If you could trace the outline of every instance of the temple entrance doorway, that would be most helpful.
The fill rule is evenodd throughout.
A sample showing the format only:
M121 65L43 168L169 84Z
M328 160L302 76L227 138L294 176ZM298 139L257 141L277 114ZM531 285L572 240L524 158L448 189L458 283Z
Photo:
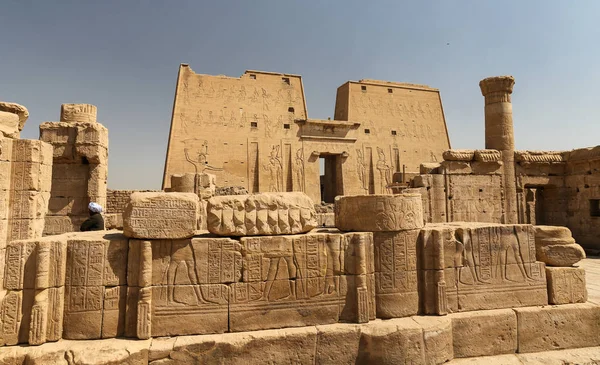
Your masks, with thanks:
M319 162L320 172L321 201L327 203L333 203L336 196L343 195L342 169L341 154L320 154Z

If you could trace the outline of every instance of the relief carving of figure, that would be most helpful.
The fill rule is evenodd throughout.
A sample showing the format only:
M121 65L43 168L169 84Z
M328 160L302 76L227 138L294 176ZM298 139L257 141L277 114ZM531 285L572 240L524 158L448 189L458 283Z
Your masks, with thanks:
M509 279L507 275L507 259L509 254L512 253L516 261L518 267L522 275L524 280L534 280L526 270L520 249L520 241L515 227L514 226L510 235L501 235L500 242L499 262L502 280L516 282L516 280Z
M368 178L365 165L364 156L362 150L358 149L357 150L357 169L359 180L361 183L361 187L365 192L366 194L368 191Z
M468 282L465 282L462 273L465 266L467 267L471 276L472 282L475 285L488 284L488 282L481 279L478 274L473 253L473 248L471 238L471 231L468 227L464 229L458 229L456 232L459 237L454 236L453 241L455 245L454 264L456 274L455 274L459 282L465 284L472 284Z
M184 151L187 161L193 165L195 170L195 193L199 193L198 184L199 184L198 177L199 172L203 173L205 170L218 171L222 171L224 168L219 168L209 165L207 160L208 152L208 141L205 140L202 145L201 149L198 151L196 159L194 159L190 156L188 148L185 148Z
M388 186L391 182L391 167L387 164L385 154L382 148L377 147L378 157L378 161L376 166L380 173L381 191L382 195L388 191Z
M274 192L279 192L283 190L283 165L281 160L280 151L280 145L274 145L270 153L269 162L267 166L270 176L270 180L269 191Z
M303 192L305 191L304 182L304 158L303 149L299 148L296 153L294 168L294 173L295 183L294 190L298 190Z

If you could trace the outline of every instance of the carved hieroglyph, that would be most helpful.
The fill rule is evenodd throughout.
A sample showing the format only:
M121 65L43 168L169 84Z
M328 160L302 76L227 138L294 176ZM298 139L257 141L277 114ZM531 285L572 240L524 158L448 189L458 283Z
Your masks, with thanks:
M291 193L265 193L250 195L226 196L214 197L208 200L208 220L207 227L210 232L218 235L225 236L268 235L293 234L307 232L316 227L316 214L312 200L305 193L295 192Z
M508 225L477 223L450 223L446 224L427 225L422 231L419 244L422 254L421 261L420 280L423 286L423 313L436 314L444 314L450 312L518 307L532 305L544 305L548 302L544 264L536 261L535 238L533 227L529 225Z
M581 268L571 267L546 267L546 273L548 284L548 296L549 304L554 304L585 303L588 297L587 292L585 270Z
M397 195L344 196L337 197L335 201L336 227L342 231L370 231L374 232L383 231L396 231L420 228L424 226L421 198L420 194L401 194Z
M158 239L170 239L187 238L193 236L196 231L199 217L199 197L193 193L173 193L151 192L135 192L130 195L130 200L123 213L124 234L129 237L135 238Z
M48 201L50 197L52 162L52 146L41 141L33 140L13 139L0 136L0 249L4 248L8 241L41 237L44 226L44 220L48 207Z

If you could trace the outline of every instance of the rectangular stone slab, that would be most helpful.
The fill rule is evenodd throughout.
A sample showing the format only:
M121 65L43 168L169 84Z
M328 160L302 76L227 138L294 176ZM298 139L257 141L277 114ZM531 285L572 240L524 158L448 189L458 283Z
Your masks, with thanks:
M179 239L192 237L196 231L199 214L199 199L197 195L192 193L135 192L131 196L123 214L123 232L126 237L145 239Z
M208 200L207 213L207 228L211 233L222 236L284 235L308 232L317 226L316 214L312 200L306 194L299 192L289 192L287 193L265 193L250 195L222 196L212 198Z

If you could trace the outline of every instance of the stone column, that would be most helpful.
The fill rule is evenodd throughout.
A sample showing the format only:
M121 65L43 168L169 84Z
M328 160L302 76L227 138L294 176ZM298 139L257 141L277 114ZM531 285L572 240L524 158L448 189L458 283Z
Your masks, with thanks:
M512 224L518 223L515 172L514 159L514 137L512 111L511 95L515 81L512 76L500 76L496 77L492 77L481 80L479 84L482 93L485 98L485 149L497 149L502 152L502 159L504 166L504 206L503 223Z

